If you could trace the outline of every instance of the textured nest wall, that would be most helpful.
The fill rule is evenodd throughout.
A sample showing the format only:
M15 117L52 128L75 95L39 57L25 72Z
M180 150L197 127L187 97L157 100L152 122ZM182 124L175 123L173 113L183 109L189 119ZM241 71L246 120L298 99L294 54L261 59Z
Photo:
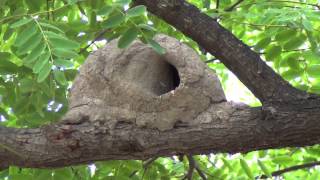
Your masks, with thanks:
M70 103L70 108L64 119L75 119L75 117L86 117L91 121L103 121L110 126L114 126L119 122L135 123L138 127L156 128L160 130L165 130L173 128L176 123L189 123L202 112L206 110L210 104L225 101L225 96L220 83L215 73L204 64L193 50L184 44L173 38L162 35L155 38L166 51L164 55L157 54L153 49L139 41L135 41L128 49L117 49L117 39L109 43L103 48L91 54L81 68L80 73L75 80L71 90Z

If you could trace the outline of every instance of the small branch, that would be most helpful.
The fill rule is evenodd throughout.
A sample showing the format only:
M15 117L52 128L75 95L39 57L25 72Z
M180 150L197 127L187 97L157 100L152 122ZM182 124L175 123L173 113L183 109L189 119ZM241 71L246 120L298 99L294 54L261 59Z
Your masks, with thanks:
M206 176L199 167L197 163L195 161L195 168L197 172L202 179L203 180L207 180L207 177Z
M183 179L192 180L193 173L195 168L195 162L192 156L193 155L188 155L186 156L189 162L189 168L187 173Z
M193 180L192 179L192 178L194 170L196 170L199 175L200 176L202 180L207 180L207 177L206 176L199 167L197 163L192 156L193 155L188 155L186 156L189 162L189 168L188 172L183 179Z
M270 175L274 176L278 176L288 172L294 171L306 168L310 168L315 166L320 165L320 161L315 161L317 162L308 163L294 166L280 170L272 172L272 174ZM264 179L269 178L265 175L263 175L259 178Z
M97 41L104 36L105 33L110 32L110 29L105 29L101 31L100 31L96 37L89 43L91 44L89 44L83 48L79 51L79 54L81 54L85 51L88 49L86 48L88 48Z
M218 10L219 9L220 1L221 0L216 0L216 9Z
M219 59L214 58L206 61L204 62L206 63L211 63Z
M266 3L289 3L303 5L311 6L315 7L320 10L320 5L316 4L302 2L294 1L268 1L264 2L256 3L257 2L252 3L242 4L241 6L235 7L237 8L241 7L254 5ZM293 7L295 6L283 6L285 7L296 8L300 8L299 6Z
M146 169L156 160L159 158L157 157L153 157L143 162L143 168Z
M235 7L236 9L236 5L237 7L241 2L242 4L243 0L238 0L238 1L229 7L224 10L228 12L229 12L233 10Z
M157 157L153 157L143 162L143 167L144 171L159 157L155 156ZM131 178L140 170L136 170L132 172L129 176L129 178Z

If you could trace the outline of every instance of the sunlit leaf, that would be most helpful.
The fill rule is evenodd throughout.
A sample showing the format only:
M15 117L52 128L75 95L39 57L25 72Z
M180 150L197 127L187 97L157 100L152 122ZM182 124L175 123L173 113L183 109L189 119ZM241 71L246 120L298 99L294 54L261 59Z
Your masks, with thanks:
M248 165L245 160L241 159L240 160L240 164L242 168L246 174L249 178L250 179L254 180L252 179L254 179L254 177Z
M255 50L259 50L264 48L270 44L271 40L271 38L269 37L268 37L261 39L255 46Z
M276 40L279 41L279 42L288 40L295 36L295 34L298 32L294 29L287 29L289 30L284 30L277 33L275 37Z
M302 19L302 23L304 28L309 31L312 31L313 29L312 24L310 23L311 22L306 19Z
M262 161L258 160L258 164L260 168L266 176L271 177L272 177L271 173L270 172L267 167L266 167Z
M307 69L308 76L310 76L316 78L320 78L320 65L311 65L313 66L308 66Z
M306 36L301 34L301 35L297 37L293 37L283 45L283 49L288 50L293 50L300 47L305 42L306 38Z
M300 72L299 72L291 69L286 71L282 73L281 72L282 77L286 79L286 80L290 80L300 77Z

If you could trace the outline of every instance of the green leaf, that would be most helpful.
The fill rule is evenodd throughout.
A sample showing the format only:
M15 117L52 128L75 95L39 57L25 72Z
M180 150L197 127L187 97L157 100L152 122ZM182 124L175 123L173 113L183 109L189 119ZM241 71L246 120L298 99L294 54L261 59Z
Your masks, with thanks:
M264 163L259 160L258 159L258 164L260 168L263 172L264 174L270 178L272 177L271 173L270 172L266 166L265 167Z
M126 48L136 39L138 34L138 30L134 27L133 27L129 29L120 37L120 38L118 42L118 47L121 48Z
M207 9L210 9L210 4L211 4L210 0L203 0L203 7Z
M289 30L285 30L281 31L278 33L277 34L275 37L276 41L282 42L280 41L286 41L290 39L296 35L297 31L293 29L287 29Z
M145 12L146 14L146 7L143 5L139 5L137 6L136 6L130 9L128 9L126 13L128 17L133 17L137 16L144 15Z
M71 50L67 49L56 48L54 49L53 50L53 54L57 56L57 57L66 58L73 58L79 55L75 52Z
M220 159L223 161L224 165L225 165L230 169L228 170L233 171L233 168L232 167L228 161L229 160L227 160L224 158Z
M43 67L39 73L37 78L37 82L39 83L42 82L47 78L51 71L52 65L48 60L47 62Z
M19 67L15 64L10 61L10 53L8 56L8 54L4 52L0 52L0 66L1 72L8 74L11 73L16 73L19 69Z
M256 50L260 50L263 49L270 44L271 40L271 38L269 37L267 37L262 39L255 45L254 49Z
M300 72L299 71L295 71L291 69L282 73L281 74L282 77L287 80L292 80L298 77L300 77Z
M311 64L320 64L320 53L318 53L311 51L304 51L303 54L302 54L305 59Z
M161 46L161 45L152 39L147 39L148 44L150 44L153 49L158 53L161 54L165 54L166 50L162 47Z
M280 56L282 50L280 46L274 45L270 46L270 47L266 49L266 53L265 56L267 61L273 60L279 56Z
M31 53L30 53L23 59L24 63L29 64L29 63L33 63L42 53L46 47L43 43L40 43L38 46L33 49Z
M36 73L40 73L40 72L49 61L50 55L50 53L48 52L46 52L40 56L39 59L38 58L34 66L33 67L33 72Z
M79 72L75 69L68 69L64 71L65 73L65 77L66 77L68 81L73 81L78 73Z
M20 89L22 93L26 93L36 91L35 84L33 80L32 79L24 78L25 79L21 79L20 82Z
M43 31L46 37L47 36L49 39L54 38L66 38L64 34L59 33L59 34L52 31Z
M31 51L37 47L40 43L42 39L42 35L40 34L36 34L38 35L34 36L31 38L25 43L20 47L19 46L19 50L16 52L21 55L21 54L25 54L30 51Z
M240 164L242 168L245 172L247 176L251 179L254 179L254 177L248 165L245 160L241 159L240 160Z
M320 78L320 65L311 65L313 66L308 66L307 69L308 76L310 76L316 78Z
M54 61L54 65L61 67L65 67L65 68L69 67L73 67L73 63L69 60L59 59L55 59Z
M55 26L54 25L42 22L39 22L40 25L46 28L54 30L59 32L64 33L64 31Z
M115 15L114 15L108 18L106 21L102 22L102 27L105 28L111 28L119 25L123 22L125 21L125 16L122 14L117 14Z
M291 50L296 50L294 49L301 47L299 46L303 45L306 39L306 36L302 34L299 34L301 35L297 37L293 37L283 45L283 49L288 50L288 51Z
M284 165L288 165L291 161L292 163L292 157L285 155L281 156L278 156L274 157L272 161L277 164Z
M309 20L305 19L302 19L302 24L305 29L309 31L313 31L313 29L312 25Z
M113 11L113 7L111 6L105 6L103 7L97 11L97 15L103 16L101 15L107 16Z
M64 86L65 85L67 85L67 82L64 72L58 70L54 70L56 71L53 71L55 80L60 84Z
M117 0L113 2L113 5L118 6L123 6L128 4L131 3L131 0Z
M144 29L151 31L157 31L155 28L149 25L145 24L139 24L138 27Z
M294 70L299 71L301 67L300 66L297 58L291 57L290 56L287 60L287 64Z
M33 24L29 26L20 33L18 35L15 41L14 45L18 47L24 44L36 34L37 34L38 30L37 26L34 24Z
M27 24L33 20L32 18L23 18L25 19L21 19L10 25L10 28L18 28L19 27Z
M71 49L78 49L80 46L81 45L77 42L64 38L65 37L53 38L51 37L49 40L52 45L54 48Z

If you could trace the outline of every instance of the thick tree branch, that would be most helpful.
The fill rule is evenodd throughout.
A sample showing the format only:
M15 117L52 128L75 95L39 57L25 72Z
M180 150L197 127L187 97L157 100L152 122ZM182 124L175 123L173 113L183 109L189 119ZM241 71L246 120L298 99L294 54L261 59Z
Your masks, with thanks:
M220 60L252 91L252 93L264 103L276 102L280 103L292 101L299 99L307 98L307 94L294 88L277 74L262 60L258 54L254 52L246 45L210 17L203 13L201 13L199 9L183 0L170 0L166 1L158 0L134 0L135 4L145 5L149 11L169 23L189 37L196 41L201 46Z
M201 114L194 120L197 124L190 126L179 127L178 123L174 129L165 131L161 131L144 128L139 128L132 123L118 122L113 129L104 125L106 120L90 122L91 120L86 117L77 117L83 120L81 121L74 120L79 123L71 124L63 121L59 124L46 126L38 129L17 129L0 127L0 140L1 144L0 153L0 166L5 167L9 165L14 165L22 167L34 167L38 168L51 167L59 167L92 162L100 160L107 160L146 159L157 156L170 156L178 154L204 154L222 152L236 153L237 152L245 152L262 149L305 146L320 143L320 129L318 121L320 116L320 108L302 108L298 111L288 111L276 112L276 115L271 119L266 120L264 113L260 108L249 108L228 103L222 103L218 108L216 104L205 112Z

